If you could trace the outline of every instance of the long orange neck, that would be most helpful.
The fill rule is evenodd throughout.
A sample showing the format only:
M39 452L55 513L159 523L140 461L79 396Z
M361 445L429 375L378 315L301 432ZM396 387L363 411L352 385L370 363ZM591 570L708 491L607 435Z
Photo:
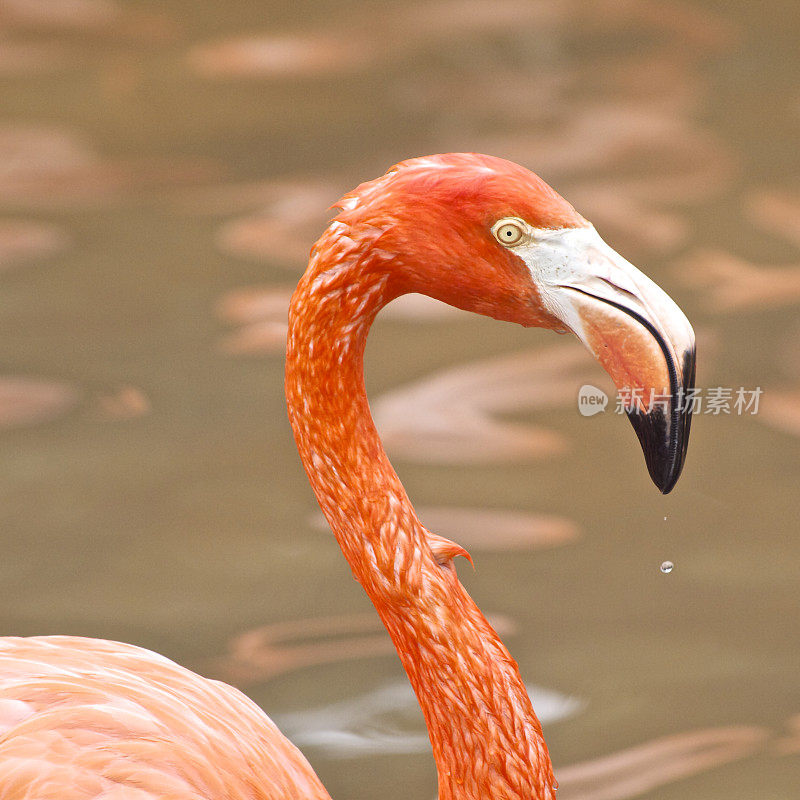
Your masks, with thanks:
M300 455L317 499L356 577L369 596L391 636L424 713L438 770L440 800L551 800L554 796L552 767L542 733L516 665L499 638L459 582L446 547L423 527L384 451L371 418L363 378L363 356L368 330L380 308L404 290L394 284L386 254L341 235L342 223L334 223L317 246L290 304L286 391L290 419Z

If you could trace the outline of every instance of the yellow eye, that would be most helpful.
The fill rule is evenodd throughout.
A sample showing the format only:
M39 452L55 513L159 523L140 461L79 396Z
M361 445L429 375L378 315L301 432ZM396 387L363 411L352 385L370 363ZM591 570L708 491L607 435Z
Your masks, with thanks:
M525 237L525 230L521 221L513 219L502 219L495 224L492 229L492 233L499 242L506 246L513 246L519 244Z

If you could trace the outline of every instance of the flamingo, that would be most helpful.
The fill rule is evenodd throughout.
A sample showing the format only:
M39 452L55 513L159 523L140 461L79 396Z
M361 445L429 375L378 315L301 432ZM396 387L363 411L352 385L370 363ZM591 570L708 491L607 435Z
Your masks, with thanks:
M446 154L406 160L338 201L339 212L318 241L290 303L285 386L290 423L311 486L347 560L387 628L424 713L437 767L440 800L554 800L556 785L545 741L515 661L458 580L453 558L469 555L456 543L425 529L384 452L370 414L363 379L363 355L369 327L380 309L402 293L419 292L463 309L521 324L575 332L619 386L661 392L665 401L650 406L635 398L628 409L653 480L662 493L672 490L684 464L690 418L679 399L694 381L694 334L678 306L656 285L604 243L594 228L534 173L509 161L477 154ZM257 706L233 687L201 677L157 654L128 644L74 637L0 638L0 800L104 798L122 800L210 798L277 800L330 798L307 761Z

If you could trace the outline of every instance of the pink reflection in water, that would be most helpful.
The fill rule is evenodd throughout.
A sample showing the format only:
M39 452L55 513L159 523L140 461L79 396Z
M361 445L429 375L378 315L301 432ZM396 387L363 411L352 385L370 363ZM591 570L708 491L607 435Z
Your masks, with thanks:
M717 312L739 311L778 307L800 302L800 265L781 266L755 265L724 251L699 249L692 252L681 263L677 274L684 285L707 290L705 296L705 305L709 310Z
M225 655L209 664L209 670L215 675L241 686L266 681L282 673L315 665L394 654L395 648L380 620L374 612L322 617L267 624L242 633L231 640ZM500 635L513 634L514 626L506 617L496 615L489 618Z
M579 536L578 526L572 521L560 516L500 509L435 506L419 506L417 510L418 517L428 530L453 541L471 551L495 552L545 549L562 545L576 540ZM329 532L328 523L320 513L315 513L311 519L311 524L319 530Z
M680 262L680 278L685 285L706 289L706 305L710 310L718 312L753 310L791 305L800 301L800 264L788 264L776 266L769 264L757 265L726 251L697 249ZM785 192L771 191L753 193L745 197L744 206L747 216L759 227L800 247L800 196Z
M61 251L68 245L69 238L63 229L50 224L26 220L0 220L0 270L24 261L48 256Z
M556 769L559 786L558 797L562 800L626 800L721 765L739 760L760 750L771 735L766 729L754 726L733 726L727 727L692 731L655 740L614 754L578 764Z
M177 209L185 213L202 215L223 216L255 210L267 211L274 208L278 214L281 208L288 207L294 217L298 205L304 207L307 215L304 220L317 218L321 221L320 232L324 223L331 215L326 209L348 188L343 182L316 178L286 178L238 183L227 183L179 190L172 196L172 203Z
M262 287L249 287L233 290L225 294L218 303L216 309L216 314L218 318L231 324L245 325L253 323L269 321L280 322L286 325L288 316L288 304L295 287L283 287L266 286Z
M216 237L219 248L229 255L260 260L268 260L272 263L298 270L305 267L312 246L333 214L328 208L337 198L337 190L328 182L293 182L277 182L270 187L272 196L260 212L241 219L234 220L223 225Z
M77 388L70 384L54 381L22 377L0 377L0 429L30 425L50 421L66 413L75 407L79 400L80 394Z
M108 419L126 420L140 417L150 412L151 408L150 400L141 389L133 386L122 386L115 390L98 396L95 401L102 416Z
M578 526L566 518L554 515L537 514L499 509L444 507L422 507L417 509L419 518L428 529L457 543L469 550L508 551L543 549L562 545L577 539L579 535Z
M287 332L288 328L287 323L273 320L264 320L259 322L250 323L220 338L217 344L217 350L221 353L228 355L258 355L262 354L277 355L285 353Z
M265 681L281 673L310 666L352 659L367 658L393 653L395 648L376 615L371 613L345 615L269 624L252 629L237 636L229 643L227 654L212 664L213 673L240 686Z
M602 381L588 355L579 345L570 343L541 350L501 356L441 371L428 378L404 386L379 396L372 404L373 415L384 442L392 455L409 460L433 463L493 463L510 462L553 455L566 450L566 441L561 434L534 425L502 421L497 415L548 408L575 407L578 386L587 381Z
M296 78L334 75L362 68L376 59L380 51L378 44L357 36L350 40L322 33L249 36L231 38L195 47L188 55L189 66L205 77L226 78L257 77L268 78Z
M0 22L10 27L33 28L63 28L68 29L102 27L115 21L122 15L119 4L110 0L4 0L0 6Z
M455 542L469 550L494 552L544 549L562 545L575 540L579 535L578 525L560 516L488 508L430 507L423 506L418 509L419 518L428 529Z
M122 198L134 192L207 180L218 172L216 166L204 161L177 160L169 161L154 159L131 161L101 158L69 132L53 128L17 125L0 127L0 201L36 207L95 205Z
M228 355L281 354L285 353L288 324L288 306L294 287L248 287L230 291L223 296L217 305L216 312L217 317L227 323L238 326L237 329L221 337L217 344L217 350Z
M800 248L800 195L792 194L785 192L763 192L751 195L746 201L750 217L764 229L791 242Z
M134 8L135 4L118 2L114 0L1 0L0 5L0 28L26 38L19 46L39 44L29 41L30 35L77 34L105 37L116 44L132 39L138 42L161 42L173 36L177 25L160 11L143 8ZM77 60L86 54L79 47L58 51Z
M800 437L800 389L793 390L783 390L767 389L761 399L758 418L763 422L776 429L794 436Z

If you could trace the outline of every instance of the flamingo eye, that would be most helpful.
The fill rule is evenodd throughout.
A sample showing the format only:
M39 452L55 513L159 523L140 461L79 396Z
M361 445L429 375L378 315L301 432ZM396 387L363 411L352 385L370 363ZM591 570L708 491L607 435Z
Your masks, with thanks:
M497 241L508 247L514 246L522 242L526 237L526 227L522 220L513 219L500 219L492 228L492 232Z

